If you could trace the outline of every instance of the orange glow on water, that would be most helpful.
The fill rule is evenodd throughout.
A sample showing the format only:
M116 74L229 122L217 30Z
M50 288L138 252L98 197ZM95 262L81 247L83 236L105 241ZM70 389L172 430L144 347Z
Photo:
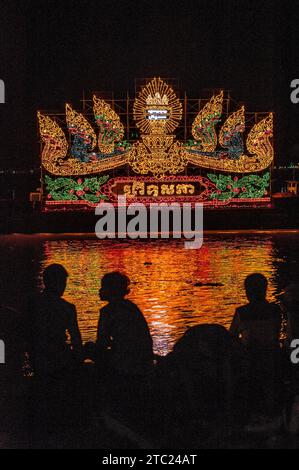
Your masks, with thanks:
M147 319L154 338L155 351L165 355L188 327L201 323L212 322L229 326L235 307L246 301L243 290L243 283L245 276L253 272L261 272L269 278L269 299L274 300L275 287L273 277L274 272L273 259L273 243L270 237L264 236L263 238L231 236L224 240L210 235L205 238L203 247L199 250L185 250L183 242L165 241L144 242L140 241L104 241L81 239L46 240L42 242L43 252L40 272L48 265L54 262L64 264L70 275L65 298L77 306L79 322L84 340L94 340L95 336L99 310L102 305L98 297L99 280L106 273L113 270L123 271L129 276L132 282L129 298L138 304Z

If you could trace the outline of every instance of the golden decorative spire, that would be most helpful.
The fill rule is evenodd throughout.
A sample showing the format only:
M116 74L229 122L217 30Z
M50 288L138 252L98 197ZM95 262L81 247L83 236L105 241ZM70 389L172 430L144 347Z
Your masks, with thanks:
M182 105L171 87L160 78L154 78L141 90L134 103L133 113L136 124L143 134L158 133L172 133L177 126L182 117Z
M90 137L91 141L91 146L92 150L96 147L97 139L94 129L92 127L82 114L81 114L77 112L68 104L66 104L66 120L68 128L74 128L78 130L80 132L84 132L86 136Z
M175 138L173 131L177 127L182 116L182 105L171 87L160 78L154 78L141 90L134 103L134 117L137 126L141 131L141 136L131 147L123 141L124 128L117 113L103 100L94 96L94 112L99 130L98 143L100 153L87 151L87 157L85 162L73 157L68 147L68 142L62 128L51 117L38 113L38 117L41 139L43 143L42 156L42 165L49 173L64 176L95 174L128 165L136 173L144 175L153 175L160 178L166 175L176 175L186 170L188 164L209 170L234 173L252 173L267 170L273 161L274 152L271 140L273 133L273 114L269 115L253 126L246 140L247 151L242 155L242 149L236 158L230 158L230 138L235 132L242 133L245 129L245 112L243 107L229 116L220 130L218 139L215 128L221 117L223 102L223 91L213 97L199 112L192 125L192 134L196 141L186 145ZM85 137L93 151L96 147L96 136L95 131L84 116L72 109L71 105L66 105L66 120L69 131L72 129ZM221 146L229 150L226 152L217 150L218 140Z
M245 129L245 110L244 106L237 111L231 114L226 120L220 131L219 136L219 142L222 147L226 147L225 136L226 136L235 132L238 132L243 133Z
M167 95L164 94L162 98L159 92L156 92L153 98L151 95L151 94L147 97L146 102L147 105L152 106L150 105L157 106L161 106L166 105L167 107L169 103Z
M219 120L222 114L223 100L223 90L217 95L213 96L211 99L198 114L193 123L192 128L192 134L195 140L200 144L201 148L204 152L212 152L216 150L217 144L217 135L215 130L215 126Z

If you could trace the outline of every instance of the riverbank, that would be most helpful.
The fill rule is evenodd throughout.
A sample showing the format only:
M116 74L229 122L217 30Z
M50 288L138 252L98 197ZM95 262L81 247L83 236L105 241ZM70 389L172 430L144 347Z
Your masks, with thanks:
M93 365L87 364L77 381L58 380L42 382L33 377L25 377L17 383L4 386L1 382L1 398L0 449L166 449L298 449L299 439L289 435L282 416L275 419L265 427L257 426L251 429L247 426L229 426L224 423L202 433L202 423L193 421L190 426L170 429L157 428L152 416L138 409L127 418L117 412L112 412L103 399L105 395L104 387L100 379L95 379ZM125 408L127 404L123 403L121 407Z

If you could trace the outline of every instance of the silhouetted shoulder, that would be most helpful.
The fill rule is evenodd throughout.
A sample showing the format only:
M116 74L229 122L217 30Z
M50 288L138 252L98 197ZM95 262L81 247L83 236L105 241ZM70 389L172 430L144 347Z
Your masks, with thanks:
M63 330L68 329L70 325L77 321L76 307L72 304L64 299L46 292L37 295L30 302L28 310L28 319L31 318L36 327L42 327L43 329L48 329L52 331L56 330L57 328Z
M48 304L49 306L54 304L63 309L71 314L76 311L76 309L75 305L69 302L64 299L50 294L46 292L42 292L42 293L36 295L33 301L35 304L40 305L46 306Z
M123 300L125 308L127 308L130 312L134 313L138 316L144 317L141 311L137 305L131 301L127 299L125 299Z
M119 315L124 316L129 315L131 319L134 318L138 318L142 319L144 318L142 313L138 306L131 301L127 299L121 299L116 301L115 301L108 304L102 308L100 312L102 316L113 315Z
M69 302L64 299L60 298L62 299L59 299L61 303L61 306L67 311L70 316L76 316L76 306L73 304Z
M281 311L280 307L276 304L265 301L266 302L259 302L249 303L236 309L236 315L240 321L246 321L246 322L262 320L265 321L265 320L280 321L281 319Z

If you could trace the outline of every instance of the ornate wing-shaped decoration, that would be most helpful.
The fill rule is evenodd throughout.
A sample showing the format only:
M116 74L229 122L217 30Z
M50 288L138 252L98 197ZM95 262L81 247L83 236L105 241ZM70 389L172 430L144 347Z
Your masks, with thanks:
M72 143L70 152L72 157L83 162L88 162L92 151L96 147L97 141L96 135L93 129L89 123L83 115L77 112L68 104L66 104L66 119L68 130L72 137Z
M114 151L116 143L121 141L124 136L124 127L120 120L120 119L116 112L112 109L110 105L103 100L95 96L93 97L94 107L94 113L95 117L99 130L98 144L100 151L104 154L110 154Z
M68 128L70 134L79 136L83 140L85 144L89 146L92 151L95 148L97 143L97 138L94 130L90 124L83 115L77 112L68 104L66 104L66 120Z
M68 144L65 135L63 131L57 123L49 117L42 114L38 111L38 118L41 138L45 145L42 152L42 163L45 169L51 173L55 173L56 171L57 165L61 164L64 158L66 157L68 149Z
M188 162L194 165L214 170L219 170L224 172L239 173L248 173L261 171L269 167L273 161L274 153L273 147L270 140L273 134L273 115L271 114L258 123L254 125L248 135L246 143L247 149L252 155L250 156L243 154L236 159L233 158L228 154L217 152L210 156L200 152L186 151ZM222 138L224 144L224 133Z
M261 169L267 168L272 163L274 156L274 151L273 146L271 142L271 138L273 137L273 115L272 113L258 123L254 125L249 134L247 138L246 145L249 152L254 155L257 162L255 167L252 163L250 171L254 171Z
M118 115L110 105L100 98L93 96L94 114L99 130L98 139L93 128L84 115L77 112L70 105L66 105L66 121L70 137L70 146L63 130L53 118L38 113L41 138L44 144L42 151L42 165L49 173L62 176L89 175L105 172L128 164L134 172L144 175L153 175L161 178L165 175L175 175L185 171L188 163L201 168L230 173L248 173L261 171L269 167L273 160L273 147L271 141L273 133L273 114L269 115L253 126L248 135L245 148L243 138L245 127L245 112L243 107L229 116L226 120L217 137L216 126L221 119L223 104L223 91L216 95L200 110L192 125L192 134L194 139L185 144L176 140L173 132L182 117L182 105L172 88L160 78L155 78L142 88L134 103L134 118L141 133L140 138L133 144L124 141L124 127Z
M219 135L219 144L227 151L223 153L229 158L236 160L240 158L244 153L244 146L243 139L242 135L245 130L245 109L243 106L241 109L235 112L228 117L221 129Z
M38 113L40 133L44 146L42 153L42 164L45 170L52 174L63 176L88 175L99 173L123 166L128 162L128 153L122 151L107 157L94 153L88 154L87 149L80 146L77 140L76 145L75 153L73 146L71 150L72 154L68 157L68 145L65 134L58 124L48 116ZM79 114L72 110L68 106L68 124L70 124L72 119L77 120L83 123ZM90 132L91 127L84 118L87 132ZM91 132L91 146L94 138ZM83 160L88 156L89 162ZM82 153L78 152L81 148Z
M245 108L241 107L240 109L229 116L222 127L219 134L219 142L222 147L226 148L228 143L230 139L236 132L243 133L245 129Z
M215 129L216 124L219 122L222 114L223 100L223 90L217 95L212 97L212 98L204 107L199 113L195 119L192 126L192 134L194 138L199 149L205 152L211 152L215 151L217 144L217 135Z

